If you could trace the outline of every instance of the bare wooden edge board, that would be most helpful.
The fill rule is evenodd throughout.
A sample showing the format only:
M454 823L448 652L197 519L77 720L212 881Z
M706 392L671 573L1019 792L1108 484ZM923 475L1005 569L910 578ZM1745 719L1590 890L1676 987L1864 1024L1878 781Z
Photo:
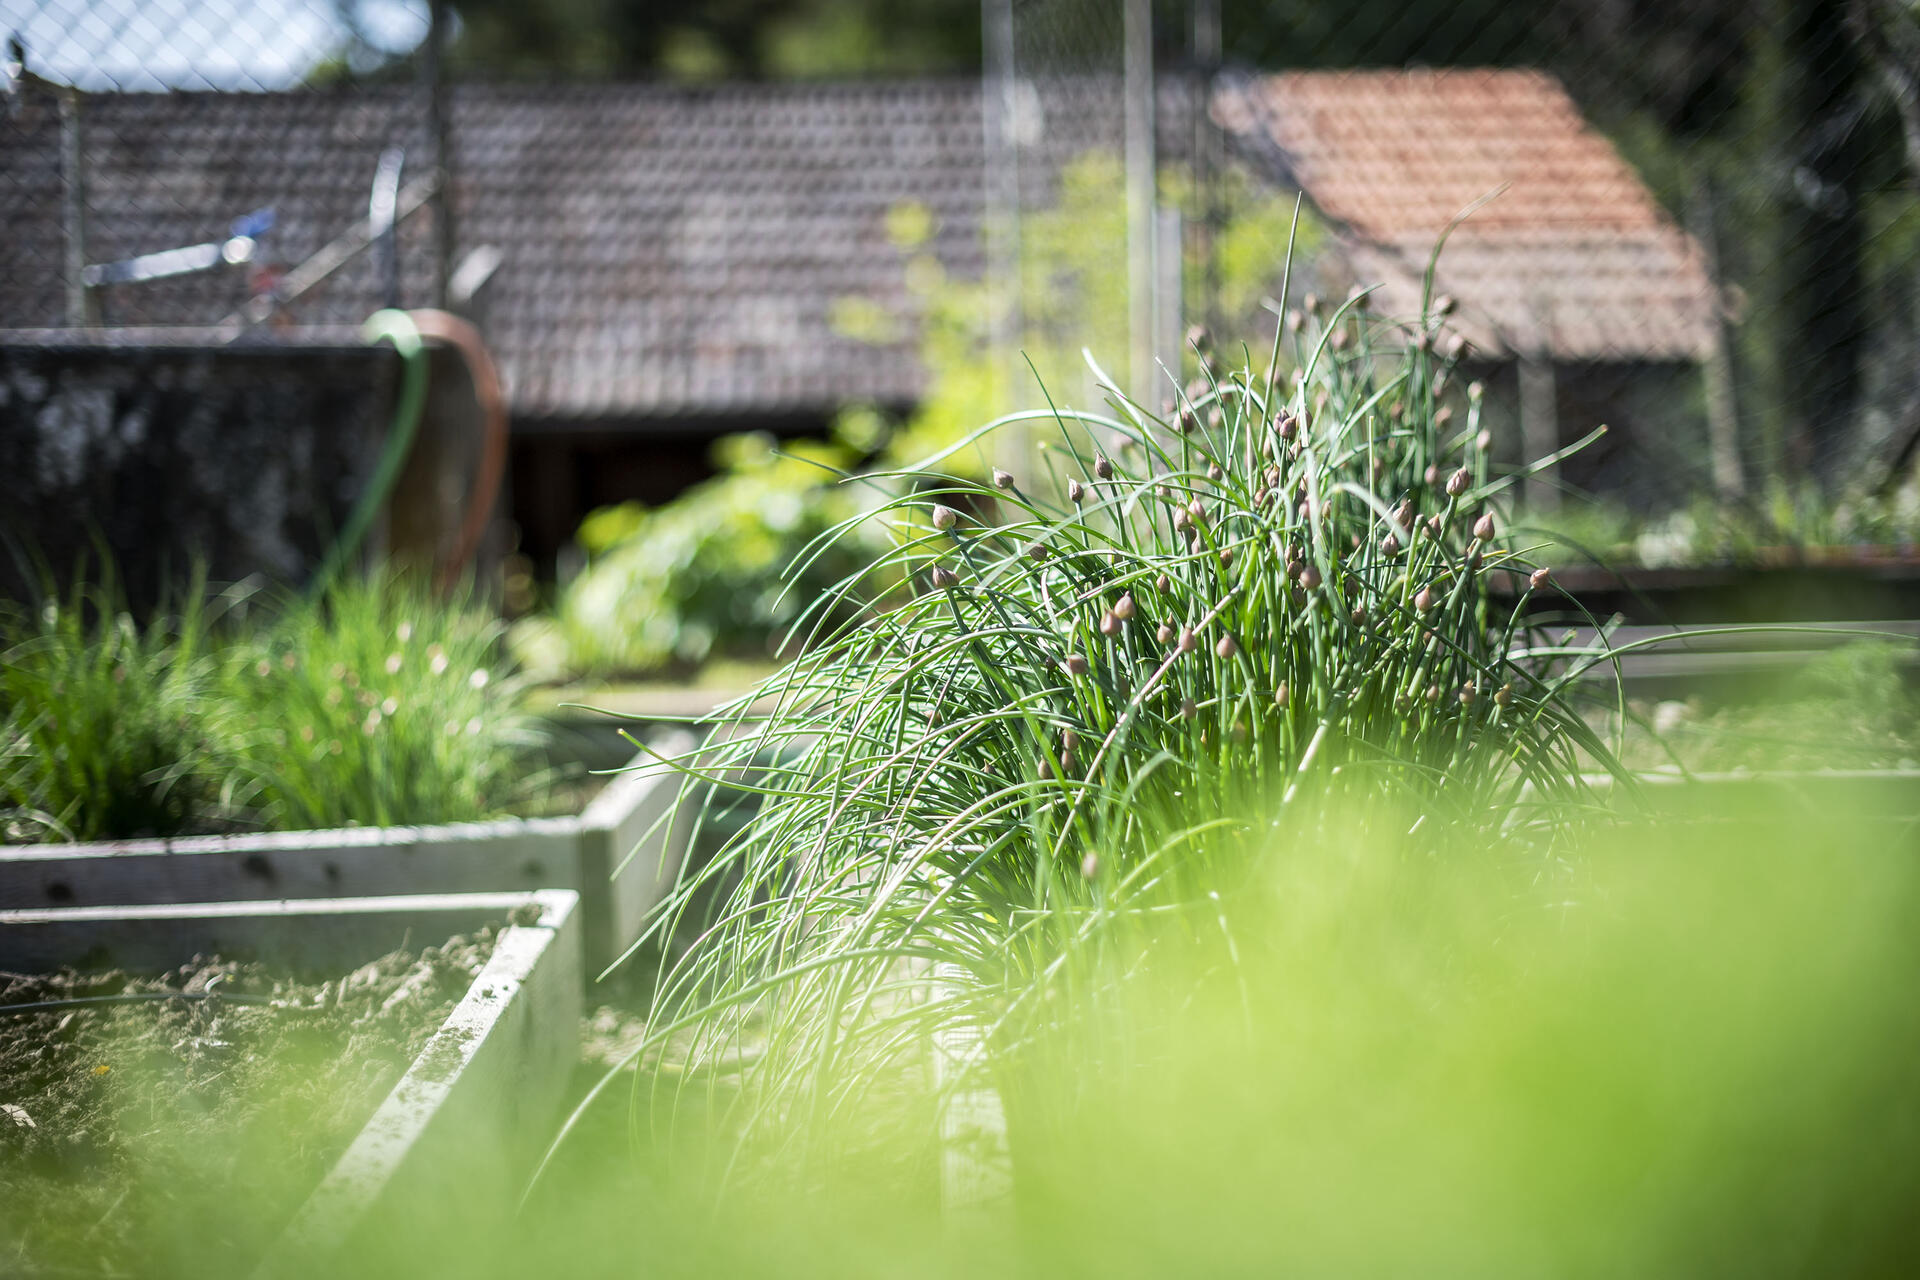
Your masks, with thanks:
M173 839L0 847L0 910L376 896L396 894L490 892L564 888L579 890L588 961L596 972L631 944L685 852L688 823L659 821L679 796L678 771L642 751L578 816L505 820L418 827L356 828ZM655 750L672 757L692 747L692 735L678 730L661 737Z
M348 1273L383 1270L432 1238L443 1256L448 1233L497 1225L511 1210L524 1173L550 1134L577 1058L583 982L578 895L570 889L532 892L0 911L0 969L28 970L101 962L151 969L179 964L197 952L250 952L299 966L355 966L411 939L430 946L453 934L507 921L529 903L540 908L536 921L504 927L489 960L451 1014L292 1219L255 1274L261 1277L338 1273L342 1256L364 1263Z

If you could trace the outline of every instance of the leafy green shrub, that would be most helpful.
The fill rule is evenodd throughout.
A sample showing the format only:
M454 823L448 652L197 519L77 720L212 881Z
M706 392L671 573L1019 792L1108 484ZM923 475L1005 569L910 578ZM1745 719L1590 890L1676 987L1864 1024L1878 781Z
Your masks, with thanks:
M271 829L450 822L498 814L532 795L540 780L527 761L536 739L531 718L519 709L520 680L500 665L500 624L485 610L436 598L424 583L396 574L370 579L341 581L319 602L294 604L223 652L217 694L203 713L218 737L217 765L226 804Z
M209 633L198 582L184 594L179 610L161 609L144 627L135 622L111 579L95 587L75 586L64 598L48 593L37 606L11 604L0 609L0 840L17 841L173 835L214 820L217 804L203 765L211 749L196 715L210 678Z
M1464 423L1438 408L1449 373L1424 325L1411 343L1353 304L1275 344L1270 364L1224 372L1209 359L1166 418L1126 401L1108 380L1114 413L1031 411L1002 421L1050 425L1049 475L994 474L989 484L919 472L920 488L889 503L897 542L880 565L913 583L730 710L724 730L690 762L690 789L713 777L757 776L762 807L713 862L682 875L657 925L663 936L698 934L701 942L661 974L653 1037L692 1034L689 1071L731 1050L750 1027L764 1045L735 1118L750 1137L854 1117L889 1089L905 1053L939 1027L977 1025L1017 1041L1025 1020L1043 1016L1061 946L1135 901L1205 898L1232 874L1188 856L1195 832L1248 825L1273 800L1281 832L1317 822L1331 796L1343 813L1404 812L1429 833L1496 832L1550 849L1582 794L1575 749L1606 755L1564 696L1572 675L1545 676L1546 643L1516 644L1525 610L1494 610L1488 578L1517 577L1524 596L1550 581L1509 542L1489 501L1511 481L1491 475L1472 400Z
M715 447L722 473L656 510L632 504L594 514L581 530L591 561L562 591L551 614L525 619L513 631L512 646L521 663L539 676L606 675L696 666L712 657L768 657L780 652L789 630L811 602L833 591L863 567L874 549L857 538L830 540L813 556L808 549L862 512L862 491L832 482L854 457L846 446L805 441L787 445L783 456L764 435L723 438Z

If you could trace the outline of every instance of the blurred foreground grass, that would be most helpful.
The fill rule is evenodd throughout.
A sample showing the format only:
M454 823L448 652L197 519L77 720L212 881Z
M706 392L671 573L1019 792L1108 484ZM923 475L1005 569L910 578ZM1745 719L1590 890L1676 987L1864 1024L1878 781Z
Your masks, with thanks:
M1567 856L1347 832L1393 830L1379 813L1210 852L1244 860L1245 876L1212 895L1119 920L1061 967L1047 1025L1016 1043L987 1041L990 1079L1006 1102L1015 1190L1004 1205L942 1218L933 1075L906 1052L895 1100L862 1117L863 1135L822 1135L794 1116L783 1146L753 1153L774 1168L823 1141L855 1153L801 1181L757 1180L753 1195L709 1196L709 1137L738 1083L722 1076L677 1094L673 1118L609 1097L520 1217L504 1259L559 1261L582 1274L749 1275L1907 1275L1920 1265L1920 1079L1920 1006L1910 991L1920 963L1920 876L1911 821L1841 811L1794 823L1717 819L1600 829Z

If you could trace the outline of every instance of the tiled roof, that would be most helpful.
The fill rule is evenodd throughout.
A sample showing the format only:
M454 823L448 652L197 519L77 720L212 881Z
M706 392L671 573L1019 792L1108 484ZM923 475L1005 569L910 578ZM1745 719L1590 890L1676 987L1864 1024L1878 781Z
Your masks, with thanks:
M909 402L922 386L908 331L891 347L835 333L829 312L842 297L868 297L894 316L912 320L903 257L886 236L885 214L907 199L930 206L937 227L930 246L950 272L979 274L982 254L981 113L977 85L961 81L809 87L462 86L453 93L457 237L462 246L493 244L504 254L487 299L487 326L516 410L532 416L664 416L828 408L851 400ZM272 256L297 264L362 216L379 150L396 143L424 155L417 103L404 89L351 93L99 95L86 100L90 260L104 260L221 237L230 218L262 205L278 206ZM45 181L0 180L0 328L62 324L56 116L49 103L11 123L0 113L0 166ZM107 290L103 320L114 325L205 325L219 320L243 299L244 281L219 272ZM352 323L380 303L375 266L364 254L292 309L299 323ZM417 303L427 295L428 219L419 214L404 223L405 301Z
M1461 328L1484 352L1543 349L1564 358L1691 358L1711 339L1712 291L1696 244L1663 214L1641 181L1606 139L1590 128L1560 84L1545 73L1525 70L1299 72L1265 76L1222 89L1215 99L1215 119L1344 230L1358 279L1383 282L1380 308L1404 315L1418 309L1420 278L1438 236L1465 208L1493 196L1451 235L1438 262L1436 291L1450 293L1462 303Z
M496 246L504 258L489 288L486 325L517 413L546 418L649 417L825 410L849 401L910 402L925 382L914 353L915 298L885 224L887 211L908 200L928 206L937 229L928 247L958 278L981 272L985 163L980 86L971 79L866 84L674 86L457 86L451 96L458 243ZM1702 279L1687 241L1659 216L1638 181L1549 79L1528 73L1283 75L1221 98L1220 118L1245 130L1262 121L1319 206L1354 232L1356 268L1407 295L1386 304L1411 311L1406 279L1449 214L1504 180L1515 185L1449 244L1443 284L1509 342L1549 331L1556 352L1641 358L1695 349ZM397 87L337 93L96 95L85 100L91 262L221 238L231 218L263 205L279 209L271 256L298 264L363 216L378 152L394 144L425 154L417 98ZM0 114L0 330L62 325L59 120L45 98ZM1117 145L1121 112L1110 87L1043 85L1015 132L1047 113L1021 184L1094 144ZM238 273L217 272L102 291L103 319L111 325L209 325L236 309L246 288ZM300 324L354 324L382 301L374 263L363 254L293 308ZM833 308L845 297L868 298L896 322L896 339L876 345L834 329ZM431 244L425 216L403 223L404 302L424 301ZM1170 85L1158 116L1166 147L1188 139L1184 89Z

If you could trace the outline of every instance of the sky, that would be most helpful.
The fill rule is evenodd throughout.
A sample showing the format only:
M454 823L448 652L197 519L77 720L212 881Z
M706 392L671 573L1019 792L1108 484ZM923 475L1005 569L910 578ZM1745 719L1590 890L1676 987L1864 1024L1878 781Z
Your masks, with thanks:
M0 0L0 33L17 33L26 44L28 69L45 78L91 90L226 89L279 89L302 81L315 65L351 45L351 29L341 12L349 11L370 43L388 53L403 53L418 44L427 27L427 0Z

